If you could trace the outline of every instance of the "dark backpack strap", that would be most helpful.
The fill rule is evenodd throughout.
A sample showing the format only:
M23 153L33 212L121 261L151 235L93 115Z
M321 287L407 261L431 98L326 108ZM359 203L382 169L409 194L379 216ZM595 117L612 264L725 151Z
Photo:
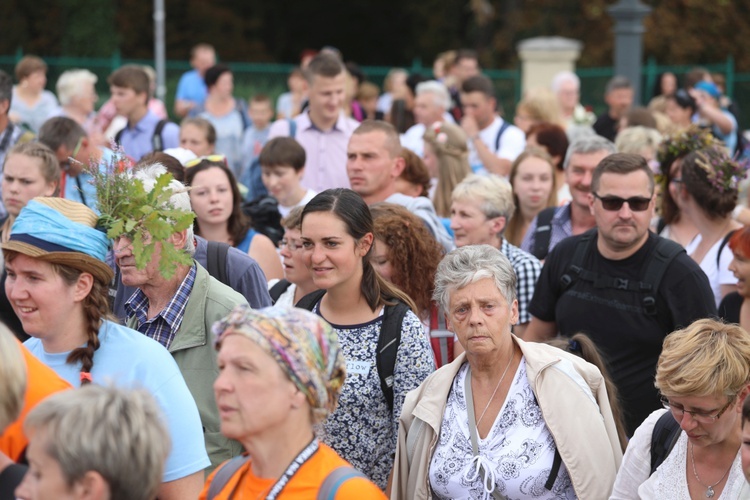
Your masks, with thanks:
M207 492L206 500L212 500L219 494L229 481L250 459L249 455L241 455L231 459L220 466L220 467L214 476ZM229 498L231 498L234 492L230 492Z
M362 473L350 466L341 466L328 474L317 493L316 500L334 500L338 489L348 480L355 478L362 478L367 479L367 477Z
M164 145L162 136L162 132L166 124L169 123L167 119L161 119L157 124L154 131L152 138L152 147L154 152L160 152L164 150Z
M317 290L302 297L295 305L295 307L312 311L314 307L322 298L325 294L327 290Z
M657 224L655 233L659 236L666 226L666 223L663 217L659 217Z
M647 293L643 300L644 313L654 316L657 314L656 299L660 282L672 260L679 254L684 252L684 248L674 241L661 237L657 237L657 243L649 259L642 277L641 288Z
M562 459L558 449L556 447L555 451L552 467L546 483L545 484L545 489L551 491L557 478L562 462Z
M503 123L500 128L497 134L495 141L495 149L494 153L496 154L500 147L500 144L501 138L504 132L509 128L510 125L511 124L503 119Z
M654 473L659 466L667 458L678 439L681 431L680 425L672 415L670 411L666 411L657 421L652 432L651 443L651 463L650 476Z
M592 244L596 242L597 232L595 228L584 233L576 243L572 260L566 272L560 279L560 283L563 291L570 287L574 282L583 272L583 264Z
M274 305L281 295L291 286L291 282L290 282L285 279L281 279L276 283L269 289L269 294L273 303Z
M125 127L121 129L116 133L114 137L114 141L115 143L120 144L122 135L124 131L127 126L126 124L126 127Z
M230 286L228 282L228 276L226 270L227 255L229 251L230 245L226 243L211 241L207 241L207 270L209 274L224 284Z
M556 211L556 207L548 207L541 211L537 216L537 221L534 236L534 245L531 253L540 260L544 260L549 252L549 246L551 238L551 234L552 228L551 223Z
M288 118L287 120L289 127L289 137L294 138L295 138L297 129L297 125L295 120L291 118Z
M388 404L389 409L393 410L394 402L393 383L393 379L397 354L401 338L401 332L403 320L406 314L411 309L400 301L395 304L385 306L383 318L377 345L376 358L376 363L382 391Z
M717 254L716 260L717 268L720 268L720 262L721 254L724 248L727 244L730 239L736 231L737 230L733 230L726 234L726 235L723 239L719 247Z

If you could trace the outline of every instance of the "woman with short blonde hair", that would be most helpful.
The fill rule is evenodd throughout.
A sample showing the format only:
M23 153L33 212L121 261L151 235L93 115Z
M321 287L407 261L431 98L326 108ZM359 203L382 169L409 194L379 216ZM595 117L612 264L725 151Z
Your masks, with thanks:
M664 409L653 412L638 428L630 441L610 499L653 498L747 498L740 494L745 482L741 465L742 417L743 402L750 391L750 334L737 325L723 323L708 319L702 319L666 337L657 367L655 385L661 391ZM656 426L671 437L665 444L674 443L662 457L663 461L652 466L652 439Z

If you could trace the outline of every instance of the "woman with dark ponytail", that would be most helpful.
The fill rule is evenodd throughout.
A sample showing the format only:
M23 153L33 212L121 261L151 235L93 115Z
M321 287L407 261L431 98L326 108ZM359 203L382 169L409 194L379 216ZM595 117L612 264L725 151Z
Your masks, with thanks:
M112 384L123 387L139 387L148 390L160 405L169 428L172 447L158 495L160 499L196 498L203 483L203 469L209 465L204 443L202 428L196 405L172 356L158 342L108 319L108 286L113 276L112 270L104 261L109 245L106 235L96 228L98 216L85 205L65 199L38 197L28 202L14 221L10 237L2 246L8 276L5 285L7 295L26 332L33 337L24 344L36 357L75 387L87 384Z
M338 406L324 423L322 440L384 490L392 465L397 439L397 425L406 393L415 388L433 371L435 365L431 348L411 298L377 274L370 261L373 244L373 220L368 207L358 194L348 189L330 189L319 194L308 203L302 213L301 237L306 264L319 291L305 297L296 305L311 309L329 322L336 330L347 365L347 375ZM383 354L377 354L380 336L390 335L391 318L397 317L397 311L406 309L404 303L408 308L401 321L396 341L385 345L385 353L389 347L397 349L391 377L387 377Z

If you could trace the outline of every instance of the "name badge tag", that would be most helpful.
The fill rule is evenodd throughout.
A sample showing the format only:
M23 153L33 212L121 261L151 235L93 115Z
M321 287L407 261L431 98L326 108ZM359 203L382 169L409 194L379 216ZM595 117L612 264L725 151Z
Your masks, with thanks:
M348 361L346 366L347 374L351 374L368 375L372 364L370 362L356 361Z

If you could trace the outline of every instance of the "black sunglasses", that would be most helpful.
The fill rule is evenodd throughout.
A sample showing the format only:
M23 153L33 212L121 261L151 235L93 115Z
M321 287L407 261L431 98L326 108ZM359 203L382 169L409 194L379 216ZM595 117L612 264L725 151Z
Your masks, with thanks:
M597 193L593 193L593 196L601 201L603 208L608 211L618 211L622 208L623 204L627 202L631 211L638 212L647 210L651 201L651 198L639 197L624 198L613 196L608 196L600 197Z

